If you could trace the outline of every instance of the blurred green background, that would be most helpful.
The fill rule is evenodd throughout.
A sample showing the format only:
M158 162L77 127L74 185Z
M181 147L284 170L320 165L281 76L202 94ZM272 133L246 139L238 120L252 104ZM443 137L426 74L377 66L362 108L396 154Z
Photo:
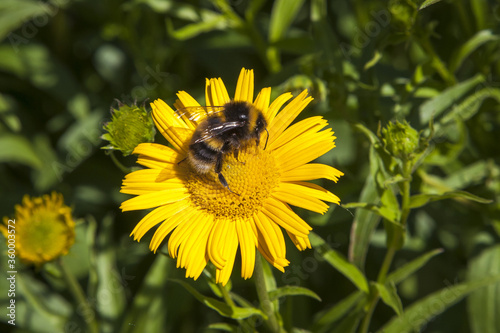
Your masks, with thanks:
M103 332L203 332L210 323L226 321L168 278L183 278L184 271L175 268L175 261L148 251L149 232L140 244L127 237L145 212L120 213L119 206L128 196L119 193L123 173L100 148L107 143L99 138L116 102L142 105L160 97L172 106L177 91L185 90L203 103L205 78L222 77L231 96L241 67L254 69L256 91L271 85L274 97L286 91L296 93L307 88L316 99L300 117L320 115L328 119L337 136L337 147L319 160L346 173L337 184L323 183L345 203L370 200L362 195L370 176L370 140L354 125L361 124L375 133L390 121L406 119L412 127L428 136L431 119L435 130L424 159L412 177L412 193L440 193L462 190L492 201L489 205L457 198L433 202L410 213L405 246L395 257L394 268L430 250L440 248L445 250L397 287L404 308L437 290L447 290L468 278L500 273L499 235L500 231L500 6L497 1L477 0L435 1L410 0L370 1L315 0L305 1L224 0L202 1L139 0L135 1L0 0L0 184L1 188L0 215L11 216L24 194L39 195L55 190L63 193L78 222L76 243L65 259L85 291ZM314 291L323 301L301 296L282 298L282 317L296 327L316 331L319 315L355 290L351 282L314 255L312 250L299 253L289 241L287 250L291 264L286 273L274 272L278 285L298 284ZM72 303L72 297L48 264L42 269L22 267L16 332L85 332L84 317ZM330 245L357 265L373 281L384 258L386 233L379 217L333 206L325 216L296 210ZM491 319L500 312L500 288L498 284L486 287L437 316L418 325L423 332L500 332L499 321ZM351 231L355 212L358 224L371 221L363 257L354 259ZM238 262L232 275L233 291L254 303L257 299L252 283L240 279ZM372 317L371 332L380 328L396 314L380 301ZM211 294L205 279L185 280L203 294ZM0 284L1 309L7 301L4 284ZM133 166L136 157L118 157L123 164ZM41 306L28 297L23 288L43 301ZM11 330L2 311L1 330ZM434 303L436 312L444 311L448 304ZM340 328L332 323L321 328L326 331Z

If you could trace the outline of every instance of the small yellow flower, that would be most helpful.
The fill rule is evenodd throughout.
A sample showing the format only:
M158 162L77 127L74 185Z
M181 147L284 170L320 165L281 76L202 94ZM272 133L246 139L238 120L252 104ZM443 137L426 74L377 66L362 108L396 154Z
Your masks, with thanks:
M14 218L9 223L9 218L4 217L3 224L0 224L0 230L8 240L10 236L15 235L15 243L16 256L24 262L28 264L33 264L38 266L46 262L51 261L63 255L67 254L74 242L75 234L74 230L75 226L71 213L71 208L64 204L62 194L54 192L50 195L31 198L27 195L24 196L22 205L16 205ZM15 233L9 232L9 230L15 230Z
M140 221L132 232L135 240L140 240L148 230L159 224L150 243L150 249L156 252L165 237L171 233L168 243L168 251L171 257L177 258L177 267L186 268L186 277L197 279L209 261L216 267L216 281L225 285L230 277L239 246L242 265L241 276L246 279L252 276L255 262L256 248L275 267L281 271L288 265L282 227L300 251L311 247L308 237L309 232L312 228L291 209L291 205L322 213L327 212L328 206L325 202L339 203L339 198L321 187L306 181L322 178L337 181L343 173L329 166L310 162L335 147L332 129L321 130L329 124L321 116L311 117L289 126L312 99L305 90L294 98L279 112L283 105L293 97L290 93L282 94L270 104L271 88L263 88L254 101L253 71L242 69L237 84L234 100L250 102L265 115L269 137L266 148L264 132L259 147L250 147L240 151L237 160L231 153L225 157L222 171L232 193L220 183L215 172L200 176L188 163L183 162L188 152L190 140L197 123L184 117L180 119L174 110L160 99L152 103L154 121L159 131L172 144L173 148L153 143L140 144L133 152L140 155L137 162L148 168L127 174L123 182L122 192L138 196L121 203L121 209L125 211L155 208ZM222 79L206 79L206 106L220 106L231 101ZM179 99L174 105L177 109L190 106L199 106L198 101L182 90L177 95Z

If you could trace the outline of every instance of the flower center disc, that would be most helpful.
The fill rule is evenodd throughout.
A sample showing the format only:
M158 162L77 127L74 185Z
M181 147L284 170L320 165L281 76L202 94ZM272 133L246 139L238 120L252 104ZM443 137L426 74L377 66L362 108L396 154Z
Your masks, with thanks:
M233 219L250 217L259 209L270 194L272 189L278 185L280 174L273 156L260 148L254 147L249 147L239 151L238 160L231 154L226 155L223 162L222 173L227 182L232 193L221 184L215 171L201 176L192 169L188 174L186 185L191 194L191 199L195 205L218 218L228 218Z

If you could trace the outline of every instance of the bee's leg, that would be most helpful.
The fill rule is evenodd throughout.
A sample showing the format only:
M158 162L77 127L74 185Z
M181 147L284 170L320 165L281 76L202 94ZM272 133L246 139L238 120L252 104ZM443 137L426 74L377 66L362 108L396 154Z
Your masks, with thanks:
M222 168L223 154L221 153L220 152L217 156L217 158L215 166L215 173L217 173L220 183L232 193L238 195L240 194L234 192L230 189L228 184L225 178L222 174L221 172Z
M176 164L179 165L187 159L187 157L184 158L180 161Z
M241 146L235 134L233 134L233 136L235 139L234 143L233 144L235 147L233 151L233 155L237 161L243 164L245 164L245 162L241 161L238 160L239 152Z

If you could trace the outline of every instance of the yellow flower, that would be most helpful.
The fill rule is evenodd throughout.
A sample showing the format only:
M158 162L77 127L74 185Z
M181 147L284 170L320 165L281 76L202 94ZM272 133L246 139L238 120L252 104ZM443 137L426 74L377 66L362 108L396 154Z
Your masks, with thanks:
M214 171L204 175L199 174L186 160L189 144L197 123L184 117L180 118L176 112L160 99L151 104L154 121L161 134L172 144L173 148L153 143L142 143L133 152L140 155L137 162L148 168L127 174L123 182L122 192L138 196L121 203L121 209L125 211L155 208L140 221L132 232L135 240L140 240L148 230L159 224L150 243L150 249L156 252L165 237L171 233L168 243L169 256L177 259L177 267L186 268L186 277L197 279L209 261L216 267L216 281L225 285L230 278L238 247L241 255L241 276L246 279L252 276L255 262L256 248L271 264L282 272L287 265L285 242L281 227L285 230L297 248L301 250L311 247L308 237L311 227L292 210L289 205L300 207L320 213L326 212L329 206L323 201L339 203L338 197L319 186L305 181L322 178L336 181L344 174L330 166L310 162L335 147L332 129L321 130L329 124L320 116L308 118L290 126L293 121L312 99L305 90L292 100L278 113L284 104L293 97L290 93L282 94L270 104L271 88L263 88L254 101L253 71L243 68L238 79L234 100L252 103L266 117L269 136L265 147L267 133L263 133L259 147L252 145L241 150L236 160L232 153L226 155L223 162L222 172L232 192L222 186ZM206 80L206 106L220 106L231 101L222 79ZM177 93L179 100L173 105L178 109L191 106L200 106L196 100L184 91Z
M73 245L75 236L75 224L71 215L71 208L64 204L62 194L54 192L50 195L31 198L27 195L24 196L22 205L16 205L14 218L10 219L4 216L3 224L0 224L0 230L7 239L7 243L15 245L15 255L26 263L31 264L39 265L52 260L68 253L69 249Z

